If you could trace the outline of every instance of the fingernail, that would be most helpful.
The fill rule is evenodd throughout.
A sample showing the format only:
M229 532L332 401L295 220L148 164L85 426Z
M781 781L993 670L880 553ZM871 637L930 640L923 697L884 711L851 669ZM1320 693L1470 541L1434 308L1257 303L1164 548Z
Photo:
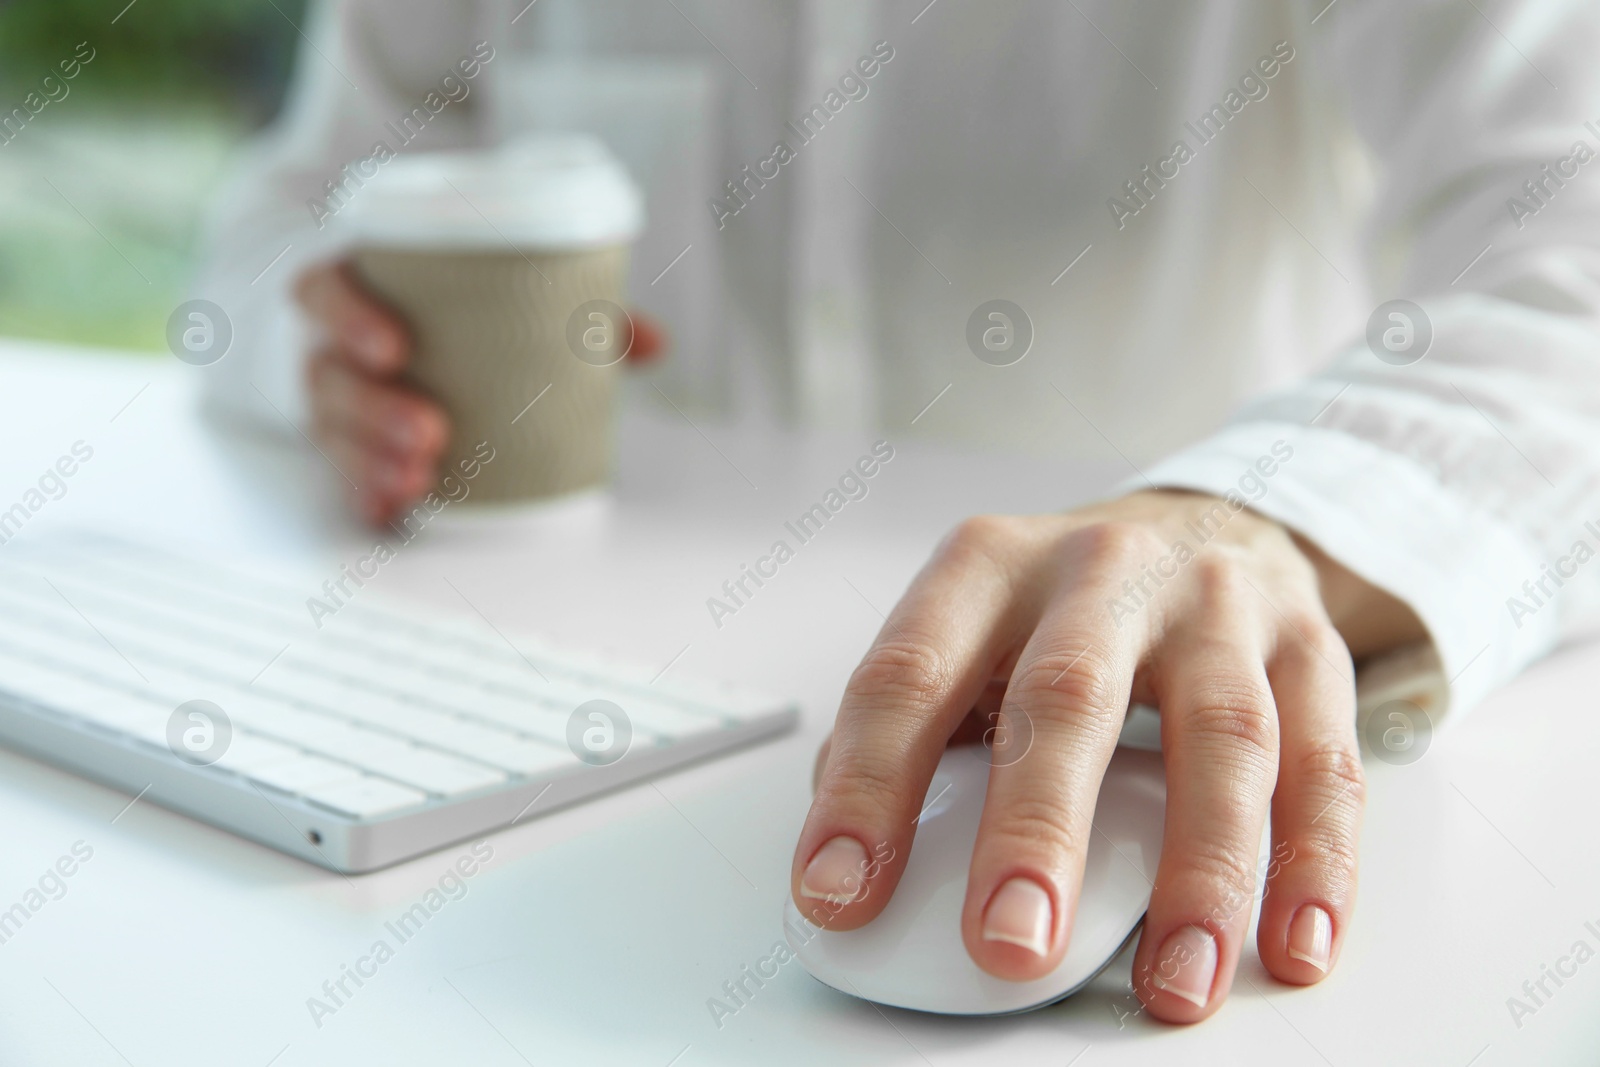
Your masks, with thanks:
M1305 961L1326 974L1330 963L1333 932L1331 918L1321 906L1308 904L1300 909L1293 918L1289 930L1287 953L1290 957Z
M1195 926L1186 926L1170 935L1163 945L1154 965L1153 984L1158 988L1180 997L1199 1007L1204 1007L1208 1001L1218 962L1216 939L1205 929Z
M857 898L864 888L865 872L869 862L866 849L859 841L847 836L837 836L825 843L815 854L806 868L801 881L801 894L806 897L837 903L847 903Z
M1052 905L1049 893L1034 880L1016 876L1004 883L991 898L984 916L982 932L983 940L1004 942L1020 946L1039 956L1043 956L1048 952L1052 923Z

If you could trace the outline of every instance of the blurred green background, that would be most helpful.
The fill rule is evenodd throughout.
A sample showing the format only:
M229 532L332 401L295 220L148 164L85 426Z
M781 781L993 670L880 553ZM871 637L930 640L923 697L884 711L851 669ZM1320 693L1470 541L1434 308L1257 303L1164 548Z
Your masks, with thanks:
M0 3L0 119L10 120L0 129L0 334L121 347L163 349L166 316L182 300L193 272L203 212L235 148L276 114L305 19L305 0L116 0L12 0ZM58 64L91 51L93 58L68 81Z

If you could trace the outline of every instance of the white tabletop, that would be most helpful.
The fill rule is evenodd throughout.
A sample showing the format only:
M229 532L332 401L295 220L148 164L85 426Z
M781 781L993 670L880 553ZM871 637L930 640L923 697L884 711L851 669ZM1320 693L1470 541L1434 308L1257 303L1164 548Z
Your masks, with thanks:
M382 572L386 593L460 613L452 580L498 625L657 662L685 675L728 678L801 701L801 728L789 737L491 835L485 867L319 1027L307 1005L469 850L463 846L350 880L4 750L0 757L0 911L12 906L77 843L93 854L0 950L0 1063L97 1065L508 1064L1111 1064L1433 1064L1592 1063L1600 1046L1600 962L1586 961L1532 1013L1515 1020L1506 1002L1581 941L1600 952L1600 852L1592 842L1600 726L1593 699L1600 649L1580 646L1549 659L1436 737L1423 759L1407 767L1371 762L1360 903L1339 971L1314 990L1277 986L1249 950L1229 1003L1208 1023L1180 1030L1147 1021L1129 991L1126 957L1072 1001L1024 1016L972 1022L877 1008L827 990L791 963L718 1027L706 1002L774 945L794 839L807 805L812 758L855 661L938 536L969 512L1048 510L1086 498L1126 472L1102 466L953 452L886 431L896 458L739 613L715 627L704 602L824 493L872 440L702 424L629 406L615 495L541 516L435 527ZM339 478L314 451L225 433L195 415L196 369L171 360L0 343L0 512L81 439L95 454L28 523L25 537L84 523L198 543L240 559L343 560L372 540L337 508Z

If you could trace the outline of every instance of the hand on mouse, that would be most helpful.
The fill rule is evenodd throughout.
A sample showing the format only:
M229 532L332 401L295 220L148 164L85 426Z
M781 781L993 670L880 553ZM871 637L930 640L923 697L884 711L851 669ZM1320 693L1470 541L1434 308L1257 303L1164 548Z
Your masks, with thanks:
M1351 917L1364 786L1356 739L1352 658L1423 639L1423 628L1409 609L1270 520L1210 496L1149 490L1063 515L973 518L945 539L892 612L847 687L793 862L790 890L800 911L834 929L858 928L879 914L901 876L931 775L948 741L1000 725L1023 745L994 760L961 920L966 950L981 968L1004 979L1029 980L1053 971L1065 953L1099 786L1130 700L1159 707L1167 784L1164 846L1133 972L1133 987L1154 1017L1171 1022L1196 1022L1217 1010L1230 988L1253 906L1259 841L1270 814L1274 857L1259 922L1257 949L1269 973L1290 984L1313 984L1332 970Z
M389 521L426 493L438 477L438 464L451 432L445 412L433 399L405 383L404 372L410 356L411 338L400 316L363 289L346 262L310 266L296 281L296 299L320 335L306 369L314 434L346 477L359 488L353 493L356 509L375 525ZM640 363L656 355L663 346L661 328L643 316L633 316L634 337L627 359Z

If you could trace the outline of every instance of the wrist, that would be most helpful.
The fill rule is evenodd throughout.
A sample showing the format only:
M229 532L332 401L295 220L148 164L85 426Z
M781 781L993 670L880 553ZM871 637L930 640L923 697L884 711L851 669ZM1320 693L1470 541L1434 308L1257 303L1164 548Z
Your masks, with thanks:
M1421 621L1408 605L1345 567L1312 542L1290 529L1289 535L1316 572L1324 608L1356 661L1424 641L1429 637Z

